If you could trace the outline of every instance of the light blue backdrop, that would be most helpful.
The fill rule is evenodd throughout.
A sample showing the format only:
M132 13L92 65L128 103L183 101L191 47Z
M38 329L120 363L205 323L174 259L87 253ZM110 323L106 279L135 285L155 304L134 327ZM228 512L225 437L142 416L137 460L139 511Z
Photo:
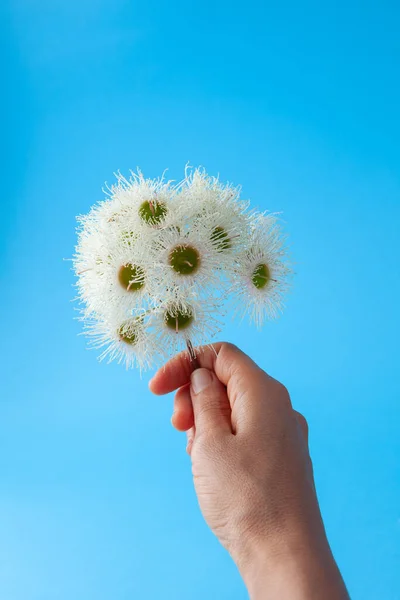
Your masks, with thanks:
M247 595L233 564L201 520L194 495L184 437L170 427L171 397L152 397L137 373L97 363L95 354L87 351L73 309L73 278L67 258L73 254L75 215L87 211L115 170L141 167L147 176L157 176L168 166L170 177L180 179L186 161L243 186L244 196L263 209L283 212L298 273L284 316L261 331L229 324L221 337L239 345L290 389L294 405L307 416L320 499L331 543L354 600L400 600L400 419L398 366L400 181L399 4L392 1L282 2L207 0L197 4L175 0L124 1L120 0L10 0L1 7L3 55L5 59L1 103L3 148L0 235L1 336L0 423L0 597L5 600L244 599Z

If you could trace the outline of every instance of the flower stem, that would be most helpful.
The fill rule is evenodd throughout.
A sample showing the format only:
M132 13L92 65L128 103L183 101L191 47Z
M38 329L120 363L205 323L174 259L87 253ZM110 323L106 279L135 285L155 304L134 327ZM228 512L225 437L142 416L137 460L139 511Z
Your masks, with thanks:
M190 360L193 366L193 370L200 368L200 365L195 353L191 340L187 338L186 343L189 355Z

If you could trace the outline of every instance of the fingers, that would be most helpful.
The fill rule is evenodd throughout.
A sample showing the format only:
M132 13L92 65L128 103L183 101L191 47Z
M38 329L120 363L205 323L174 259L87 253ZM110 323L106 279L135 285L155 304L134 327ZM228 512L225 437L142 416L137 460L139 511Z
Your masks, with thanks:
M191 457L191 453L195 435L195 427L191 427L186 433L187 433L187 442L186 451Z
M174 412L171 420L174 427L180 431L191 431L188 441L190 450L193 442L194 432L194 424L196 419L197 428L201 431L208 430L206 431L221 429L231 433L232 432L231 421L231 410L225 387L219 381L214 373L204 368L194 371L191 378L191 383L181 387L176 391L174 402Z
M234 345L220 342L211 347L202 347L197 350L198 359L200 366L214 372L219 381L226 387L232 413L231 418L233 431L237 432L257 426L262 427L265 420L272 422L274 417L291 408L289 395L281 384L269 376L252 361L250 357L245 354ZM150 390L157 394L167 393L188 384L193 368L186 351L171 359L163 368L158 371L149 384Z
M193 364L190 359L187 350L175 356L159 369L149 383L149 387L152 392L158 395L166 394L189 383L191 374L193 370ZM223 343L215 343L212 347L204 347L196 348L196 354L200 367L204 367L209 369L213 369L218 354Z
M219 380L213 371L205 368L199 368L194 371L191 376L190 393L193 406L194 418L196 430L196 437L208 433L213 432L217 434L232 434L231 413L231 409L225 386Z
M175 395L174 402L174 411L171 420L173 426L179 431L188 431L194 424L194 416L192 402L190 394L190 385L188 384L178 389Z
M250 375L258 374L262 373L266 377L266 375L249 357L238 348L230 343L223 342L219 342L209 346L205 346L196 348L197 358L200 366L210 370L214 370L219 380L226 386L230 383L234 388L239 376L241 378L244 371ZM178 388L187 384L193 371L193 366L186 351L184 351L175 356L160 369L156 373L149 383L150 390L154 393L159 395L168 393Z

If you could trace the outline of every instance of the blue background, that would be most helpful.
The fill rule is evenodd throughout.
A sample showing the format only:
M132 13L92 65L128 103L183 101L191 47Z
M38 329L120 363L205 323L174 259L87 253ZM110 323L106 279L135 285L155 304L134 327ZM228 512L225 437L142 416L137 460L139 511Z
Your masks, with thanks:
M100 198L103 181L113 181L113 171L139 167L152 178L168 167L170 178L181 179L186 161L243 186L243 194L260 208L283 212L297 273L284 316L262 330L228 324L221 337L237 344L290 389L294 405L308 417L318 489L330 541L354 600L400 599L400 416L398 375L400 176L399 4L391 1L281 2L214 2L91 0L12 0L1 7L1 44L4 63L1 110L3 144L0 237L1 334L0 425L0 596L5 600L245 599L247 593L230 559L206 527L198 510L184 440L169 424L173 397L151 397L145 378L116 365L97 364L95 353L86 351L73 311L73 276L66 258L73 256L75 217Z

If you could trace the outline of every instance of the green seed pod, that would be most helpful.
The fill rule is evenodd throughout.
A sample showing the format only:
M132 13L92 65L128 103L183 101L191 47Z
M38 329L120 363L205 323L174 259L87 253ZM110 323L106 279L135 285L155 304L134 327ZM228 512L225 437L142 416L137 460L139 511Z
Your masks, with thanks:
M137 316L139 317L134 317L123 322L119 328L117 334L118 332L119 339L127 344L132 345L136 344L138 341L140 328L144 321L144 316Z
M252 282L254 286L258 289L264 289L268 284L271 278L270 271L267 264L263 263L257 265L253 271L252 276Z
M165 312L164 319L167 326L177 332L180 330L183 330L190 326L194 319L193 312L189 309L183 311L171 309Z
M167 212L167 208L165 203L155 200L150 200L142 203L139 209L139 215L143 221L150 225L156 225L160 223L164 219Z
M145 283L145 279L144 277L145 273L143 268L137 265L133 265L129 263L120 267L118 274L118 279L121 286L125 289L130 292L138 291L143 287Z
M137 342L138 336L138 334L137 329L136 331L134 327L126 327L123 323L118 330L118 335L120 340L126 343L126 344L133 345Z
M172 249L169 255L169 263L173 270L182 275L189 275L195 273L198 269L200 265L200 255L196 248L186 244L182 244Z

